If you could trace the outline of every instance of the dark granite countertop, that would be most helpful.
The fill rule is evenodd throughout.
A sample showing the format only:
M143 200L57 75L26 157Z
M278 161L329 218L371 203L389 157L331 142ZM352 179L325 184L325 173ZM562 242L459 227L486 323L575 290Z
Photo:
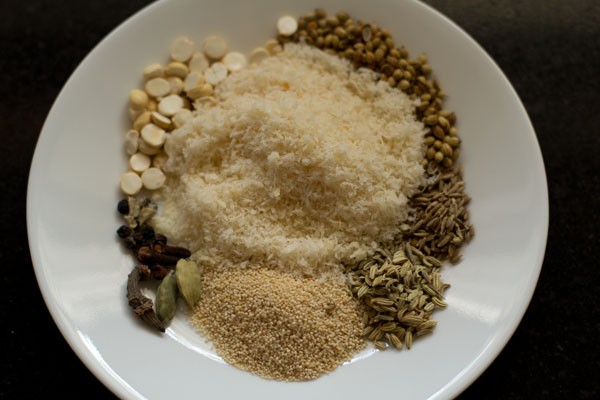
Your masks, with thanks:
M501 67L519 94L533 122L544 158L548 178L550 205L550 228L544 264L535 294L523 320L505 349L476 382L461 395L460 399L600 399L599 373L600 369L600 308L594 294L600 279L600 199L600 2L593 0L491 0L426 0L455 21L479 42ZM89 372L72 351L52 320L40 294L30 260L25 222L25 203L29 166L39 132L52 103L67 79L84 56L109 32L127 17L147 4L148 0L100 1L1 0L0 5L0 128L2 135L0 223L4 230L0 254L1 275L0 314L0 398L38 398L55 395L62 398L112 398L111 393Z

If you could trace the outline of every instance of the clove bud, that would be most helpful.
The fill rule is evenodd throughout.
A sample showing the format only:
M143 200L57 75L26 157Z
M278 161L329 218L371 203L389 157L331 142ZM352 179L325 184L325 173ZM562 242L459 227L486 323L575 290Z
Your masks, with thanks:
M137 254L137 259L141 262L147 264L159 264L165 266L175 265L180 258L177 256L164 254L156 251L153 247L143 246L138 249Z
M191 252L187 249L183 247L167 245L166 244L156 243L154 246L154 250L159 253L180 258L187 258L191 256Z

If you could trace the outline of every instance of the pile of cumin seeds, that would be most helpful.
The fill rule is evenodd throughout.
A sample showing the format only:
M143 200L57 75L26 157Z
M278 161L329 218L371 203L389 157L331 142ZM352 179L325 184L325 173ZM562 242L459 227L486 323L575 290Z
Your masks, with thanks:
M455 167L451 172L433 172L429 183L420 194L410 199L411 217L411 223L402 225L403 236L401 240L406 241L427 255L435 257L441 260L448 260L454 264L461 260L460 247L470 241L474 234L474 229L469 220L469 214L467 208L471 198L466 194L461 168Z
M335 369L364 347L361 335L363 328L359 305L350 293L346 284L301 277L277 270L242 268L233 268L206 270L203 277L203 295L192 316L192 324L208 339L213 343L218 354L230 364L268 379L291 381L302 381L314 379Z

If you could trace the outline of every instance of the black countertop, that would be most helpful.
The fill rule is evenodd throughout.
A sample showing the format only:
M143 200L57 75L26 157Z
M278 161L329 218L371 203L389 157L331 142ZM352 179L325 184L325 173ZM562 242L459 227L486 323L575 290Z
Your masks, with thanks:
M599 373L600 369L600 307L595 295L600 276L599 240L600 206L600 2L593 0L503 0L427 0L432 5L455 21L480 43L504 71L520 96L533 122L544 158L548 178L550 205L550 227L544 264L535 294L523 320L505 349L476 382L461 395L460 399L483 399L560 398L600 399ZM40 130L52 103L70 74L94 45L123 20L147 4L148 0L100 1L1 0L0 6L0 128L2 135L0 164L1 222L4 230L0 256L2 290L0 300L0 398L36 398L55 395L64 398L112 398L111 393L88 371L71 350L51 318L40 294L30 260L25 222L25 203L29 165Z

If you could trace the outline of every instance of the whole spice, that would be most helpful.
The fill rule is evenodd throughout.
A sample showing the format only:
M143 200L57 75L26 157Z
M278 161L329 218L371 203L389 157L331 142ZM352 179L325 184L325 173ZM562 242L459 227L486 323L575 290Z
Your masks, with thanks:
M178 288L176 278L172 269L164 278L157 288L156 301L156 313L159 320L163 322L163 323L172 319L175 315L177 307Z
M176 264L180 259L180 257L164 254L159 252L154 249L154 246L143 246L138 249L137 254L137 258L140 262L152 265L157 264L167 266L171 266Z
M183 247L167 245L166 242L166 237L162 236L165 240L165 244L157 240L153 247L154 251L161 253L165 255L172 256L180 258L187 258L191 256L191 252L187 249Z
M363 321L365 325L363 336L374 342L375 347L382 350L389 344L398 349L402 348L402 339L406 344L407 348L411 348L413 336L420 336L431 332L437 324L431 319L434 307L446 307L442 294L449 285L442 283L439 271L442 262L433 257L427 256L406 242L401 245L394 254L382 249L369 260L349 269L348 276L353 295L360 301L364 310Z
M117 207L118 212L121 214L127 223L118 228L117 235L122 239L125 246L130 249L134 250L136 256L139 261L152 267L155 265L172 266L176 264L179 259L190 257L191 253L188 249L182 247L167 245L167 238L161 234L156 234L153 228L147 224L155 214L157 209L156 203L149 199L145 199L139 200L133 197L120 200Z
M177 262L175 273L178 288L182 296L190 308L193 308L200 298L201 294L201 274L195 262L182 259Z
M128 276L127 287L127 295L128 303L132 308L134 313L150 326L162 332L166 331L164 327L153 310L153 304L152 300L142 294L138 284L142 280L147 280L151 275L150 269L144 265L138 265L132 270Z
M123 241L126 247L133 250L138 251L142 247L147 246L152 244L155 238L154 232L152 228L146 225L140 226L133 228L127 225L122 225L117 229L117 234Z
M132 197L118 201L117 210L123 217L127 223L117 229L117 234L122 240L125 246L133 251L141 264L134 268L128 276L127 287L127 295L129 304L137 315L149 325L163 332L165 329L161 322L172 318L176 309L177 284L172 267L181 259L189 257L192 252L182 247L167 245L167 238L161 234L156 234L153 228L147 224L156 213L157 207L155 203L149 199L139 199ZM149 279L163 280L157 290L157 307L158 317L152 308L154 302L142 294L139 287L139 281Z
M436 257L441 260L449 259L453 264L461 260L460 247L471 239L474 234L473 226L469 221L469 215L467 209L470 198L465 192L465 184L462 178L462 174L459 168L455 168L451 171L443 173L437 172L420 194L410 200L410 205L412 212L411 219L413 223L400 225L403 232L402 241L408 241L415 247L427 255Z
M125 215L129 214L129 209L130 211L129 204L129 200L127 199L124 199L120 200L117 207L118 211L121 215Z

